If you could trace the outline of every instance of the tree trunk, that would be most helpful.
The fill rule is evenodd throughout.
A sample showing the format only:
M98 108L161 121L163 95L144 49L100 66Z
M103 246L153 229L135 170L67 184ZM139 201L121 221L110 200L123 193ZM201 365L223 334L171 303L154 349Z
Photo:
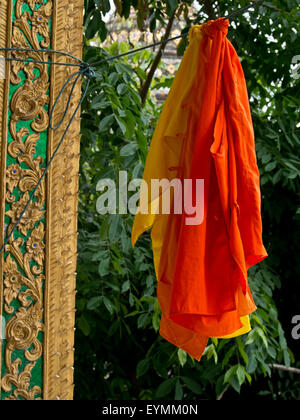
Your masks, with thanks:
M159 64L163 54L163 52L167 43L165 42L160 45L160 46L159 50L152 64L146 79L144 83L141 87L140 90L140 94L142 102L142 106L144 106L149 88L150 88L155 72ZM165 34L162 40L162 41L166 41L169 38L175 18L176 13L176 9L171 16L167 25Z
M205 10L209 17L209 19L214 20L216 19L216 16L212 6L212 1L210 0L205 0L203 1Z

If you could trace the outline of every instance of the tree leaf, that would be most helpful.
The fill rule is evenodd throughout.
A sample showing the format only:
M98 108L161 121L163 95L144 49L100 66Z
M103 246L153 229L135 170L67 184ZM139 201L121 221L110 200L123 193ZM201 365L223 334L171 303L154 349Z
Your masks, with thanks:
M91 310L95 310L96 309L101 305L103 297L101 296L97 296L90 299L87 304L87 309Z
M276 162L272 162L268 163L265 167L265 171L268 172L273 171L271 170L275 169L276 165Z
M241 387L236 376L235 376L230 380L230 384L236 392L240 393L240 387Z
M119 214L115 214L117 215L110 215L112 216L110 221L109 238L110 242L116 242L119 238L120 237L119 233L119 229L121 221L121 218Z
M265 347L268 348L268 344L267 339L262 329L258 327L255 327L256 331L258 335L261 339L262 340Z
M183 389L179 379L177 379L175 389L175 400L182 400L183 396Z
M158 332L160 327L160 315L156 313L154 313L152 317L152 323L153 329L156 331L154 332Z
M266 164L270 162L272 158L272 156L268 153L264 155L263 155L262 159L262 163Z
M149 359L144 359L139 362L137 366L137 376L138 378L142 376L148 371L150 366L150 362Z
M169 394L174 388L176 382L176 378L169 378L160 384L155 394L156 398L162 398Z
M114 308L112 303L105 295L103 298L103 302L106 308L110 314L113 314L114 312Z
M230 359L235 353L235 347L233 346L231 347L230 347L228 351L225 354L224 358L222 362L222 368L223 368L228 365L228 363Z
M244 383L245 379L245 372L242 366L240 365L239 365L236 371L237 378L240 386L241 385Z
M242 337L237 337L236 340L238 347L239 352L243 359L246 365L248 365L249 360L247 354L246 355L244 344L241 338Z
M89 23L85 32L85 35L87 39L89 39L93 38L96 34L100 26L102 20L101 17L100 13L96 11L93 15L92 18Z
M200 395L202 391L202 387L193 379L189 377L185 376L183 376L182 379L186 386L193 392L198 395Z
M115 68L117 72L121 75L123 75L125 73L129 76L131 77L133 72L133 69L129 66L123 63L115 63Z
M179 348L177 352L178 358L181 366L184 367L185 363L186 365L187 357L187 353L183 350Z
M181 38L180 42L178 44L177 49L177 53L179 57L183 56L186 49L188 45L188 39L185 35L185 37Z
M178 5L178 0L167 0L169 16L175 11Z
M254 354L251 354L250 359L249 357L249 362L247 366L247 372L250 374L254 373L257 368L257 361Z
M131 143L121 148L120 155L123 157L131 156L134 155L137 150L137 146L136 143Z
M216 389L215 391L217 396L218 396L225 390L227 385L225 384L224 383L224 377L223 375L219 377L216 382Z
M114 86L117 82L119 78L118 73L116 72L112 72L108 77L109 83Z
M114 121L114 115L112 114L107 116L106 116L100 120L99 128L100 132L103 132L108 130L112 125Z
M290 368L291 364L291 361L289 353L287 349L284 349L283 351L284 363L287 368Z
M268 354L274 359L276 359L277 352L276 352L275 348L269 346L267 350Z
M234 376L238 367L238 365L233 365L235 366L231 366L226 372L224 378L224 383L226 383L230 382L230 381Z
M128 90L128 86L124 83L122 83L118 85L117 88L117 93L120 95L124 95Z
M98 271L101 277L103 277L109 274L110 259L108 258L109 259L102 260L99 265L98 267Z
M125 135L127 130L126 124L124 120L118 116L116 114L115 117L121 130L123 135Z
M138 319L138 327L139 329L143 327L145 324L149 316L149 313L143 313L145 314L141 314Z
M88 322L84 316L82 315L79 319L78 324L80 329L86 337L87 336L90 334L91 328Z
M130 281L128 280L124 282L122 286L121 292L123 293L127 292L130 288Z
M104 98L99 97L95 97L91 104L91 109L99 110L100 109L104 109L111 105L111 103Z
M246 340L245 345L249 345L253 343L254 342L256 337L257 337L257 334L256 329L254 329L250 331L248 335Z

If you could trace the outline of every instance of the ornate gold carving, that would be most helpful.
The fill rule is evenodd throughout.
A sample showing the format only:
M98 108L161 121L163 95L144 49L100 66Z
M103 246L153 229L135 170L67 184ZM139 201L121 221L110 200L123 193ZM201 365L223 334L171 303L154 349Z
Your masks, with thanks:
M4 311L11 316L6 325L5 365L7 372L2 379L2 391L10 394L8 399L20 398L31 400L41 393L40 387L31 385L31 372L36 362L42 355L42 344L37 334L43 330L43 296L45 248L44 240L45 230L43 219L45 212L45 181L43 180L35 194L35 198L28 207L17 228L23 236L15 237L15 231L4 251L9 252L3 265L4 278ZM10 209L5 213L10 219L6 234L11 233L13 227L18 220L30 197L30 193L38 183L43 171L43 156L35 157L36 145L40 140L40 133L47 129L49 123L48 112L44 106L50 102L47 93L49 86L48 64L18 62L13 60L11 67L12 71L11 84L19 86L10 100L11 113L9 127L12 140L8 146L8 154L18 162L8 166L6 173L6 202L10 204ZM22 8L25 1L17 0L15 4L15 20L13 24L12 47L39 49L49 47L49 19L52 9L52 2L41 5L37 11L33 8L42 1L28 1L32 14ZM28 53L13 51L15 58L30 58L40 61L47 61L49 57L47 53L33 52ZM29 129L24 127L18 128L18 122L31 121L31 129L35 132L31 134ZM14 357L15 350L22 351L24 360ZM20 75L22 69L26 77L23 83ZM38 41L38 35L43 37L42 41ZM21 163L26 165L25 169L21 167ZM25 252L21 249L25 244ZM20 198L16 195L21 192Z
M29 121L33 120L31 127L33 131L40 133L46 130L49 124L47 110L43 107L50 102L47 93L49 86L48 64L27 63L16 61L12 61L12 73L11 84L17 84L21 83L20 72L22 69L26 75L26 79L23 85L16 91L11 100L11 107L12 113L10 121L10 130L13 138L17 138L16 125L18 121ZM52 13L52 0L41 6L38 10L34 10L35 4L40 4L44 1L37 0L27 1L32 11L32 15L27 11L22 11L22 5L27 2L21 0L17 0L15 8L16 19L14 22L12 44L13 48L31 48L37 50L48 48L50 43L49 26L49 19ZM33 51L28 52L14 51L13 56L17 58L26 58L33 59L37 61L46 61L50 58L48 53L44 53ZM35 76L34 69L38 69L39 73L38 77ZM38 35L43 37L42 41L38 41ZM25 132L22 134L29 134Z
M73 399L74 330L75 316L75 299L77 248L77 213L79 174L80 130L80 116L79 112L73 123L60 151L50 170L47 187L47 196L51 197L48 205L46 225L51 226L46 238L46 276L48 280L46 284L45 323L44 391L44 398L49 400L60 399ZM82 57L82 38L83 0L56 0L54 4L54 13L52 23L52 49L67 52L77 57ZM59 91L74 69L55 66L51 74L50 97L52 106ZM51 146L48 151L50 157L60 140L66 124L54 132L49 132L49 142ZM64 110L64 105L70 92L65 91L62 100L57 106L54 117L54 121L59 120ZM79 84L75 90L71 108L68 113L68 119L73 113L80 99L81 89ZM65 61L67 58L57 56L57 60Z
M13 373L8 375L2 379L2 385L3 389L9 392L12 385L17 388L12 392L14 393L5 399L8 400L15 400L20 397L27 400L33 400L35 399L40 400L40 397L35 398L35 396L41 393L40 387L34 386L28 391L30 381L31 377L31 371L35 364L31 363L26 365L22 373L18 376L18 364L13 364Z
M5 373L0 386L10 399L73 399L73 360L75 309L75 289L77 253L77 211L80 138L80 119L78 115L72 125L62 147L54 160L46 177L40 185L6 248L7 257L0 256L0 268L3 272L3 290L0 294L0 304L7 316L4 356ZM11 140L8 145L0 139L2 150L1 161L2 175L0 195L10 207L5 214L11 220L6 230L9 235L28 201L43 172L45 164L43 156L37 156L37 146L49 124L48 108L53 105L59 91L74 69L70 68L51 66L51 84L49 78L49 68L47 64L15 61L10 64L10 81L0 85L0 90L6 86L7 93L9 84L17 86L10 101L9 129ZM12 46L16 48L51 49L68 52L80 58L82 53L82 34L83 0L56 0L52 1L38 0L16 0L8 3L14 4L15 17L11 31L12 41L0 47ZM48 130L47 159L51 157L66 128L63 124L57 131ZM13 56L17 58L29 58L39 61L45 61L54 57L45 52L29 52L13 51ZM33 382L32 372L40 358L43 358L43 381L42 388ZM62 115L69 92L65 91L55 111L54 120ZM78 84L66 121L72 115L80 99L81 90ZM0 126L6 112L0 97ZM6 167L5 158L6 153L16 161ZM67 57L55 55L55 61L65 61ZM1 224L4 216L4 202L0 208ZM5 124L2 138L6 138L7 123ZM2 189L5 175L6 190ZM51 19L52 39L49 32ZM12 17L6 11L10 23ZM2 31L0 14L0 33ZM8 5L6 1L0 3Z
M0 221L1 243L2 243L4 236L4 224L5 202L5 184L6 162L6 145L8 117L7 109L9 97L9 84L7 78L5 79L0 79ZM0 47L3 48L9 47L11 43L12 8L12 3L8 0L1 0L0 5ZM2 317L3 309L3 286L2 282L3 272L3 252L0 256L0 314ZM1 396L1 377L2 355L2 347L3 343L0 338L0 398ZM10 74L10 63L6 62L5 71L6 76Z

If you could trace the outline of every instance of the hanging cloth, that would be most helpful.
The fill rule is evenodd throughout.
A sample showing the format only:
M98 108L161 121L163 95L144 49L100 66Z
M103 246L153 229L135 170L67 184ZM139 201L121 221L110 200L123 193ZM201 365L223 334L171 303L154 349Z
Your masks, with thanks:
M220 19L191 27L189 34L189 44L176 75L154 133L145 165L139 210L135 216L132 232L133 247L141 233L151 228L151 235L157 283L157 294L162 312L160 333L165 339L184 350L199 361L210 337L228 338L247 333L251 329L249 315L256 309L247 280L247 269L268 256L262 241L261 202L259 178L255 151L254 134L245 79L239 59L231 43L227 38L228 20ZM196 197L196 180L204 180L203 212L200 224L192 224L188 221L194 216L186 210L183 191L179 204L175 191L168 183L159 190L152 188L152 179L159 180L164 179L174 183L188 179L192 180L192 197ZM161 203L170 196L172 204L169 215L161 213ZM148 205L146 209L141 204L145 197ZM175 210L181 203L182 213Z

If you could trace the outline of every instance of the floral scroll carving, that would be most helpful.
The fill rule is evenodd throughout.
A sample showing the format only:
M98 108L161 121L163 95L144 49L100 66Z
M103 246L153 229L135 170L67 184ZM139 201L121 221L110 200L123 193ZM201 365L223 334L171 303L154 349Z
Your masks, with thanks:
M6 343L4 349L5 372L1 382L2 389L7 395L5 399L41 399L41 387L31 384L32 372L37 362L42 356L43 346L40 334L43 330L43 289L45 278L44 270L45 254L45 227L44 222L46 197L45 188L45 180L39 186L32 201L5 249L7 254L4 260L3 270L4 274L4 311L8 319L6 327ZM43 156L36 156L37 146L41 139L41 133L48 129L49 121L48 109L49 99L49 69L47 64L13 61L11 65L10 85L19 86L15 89L10 102L10 111L9 130L12 141L8 144L8 154L16 160L6 168L6 202L9 208L5 214L9 219L7 234L9 234L20 216L43 172L44 160ZM36 0L17 0L14 7L15 16L12 35L12 47L17 48L47 49L50 44L50 20L52 13L52 1ZM39 61L48 61L50 57L47 52L30 52L12 51L15 58L27 58Z

